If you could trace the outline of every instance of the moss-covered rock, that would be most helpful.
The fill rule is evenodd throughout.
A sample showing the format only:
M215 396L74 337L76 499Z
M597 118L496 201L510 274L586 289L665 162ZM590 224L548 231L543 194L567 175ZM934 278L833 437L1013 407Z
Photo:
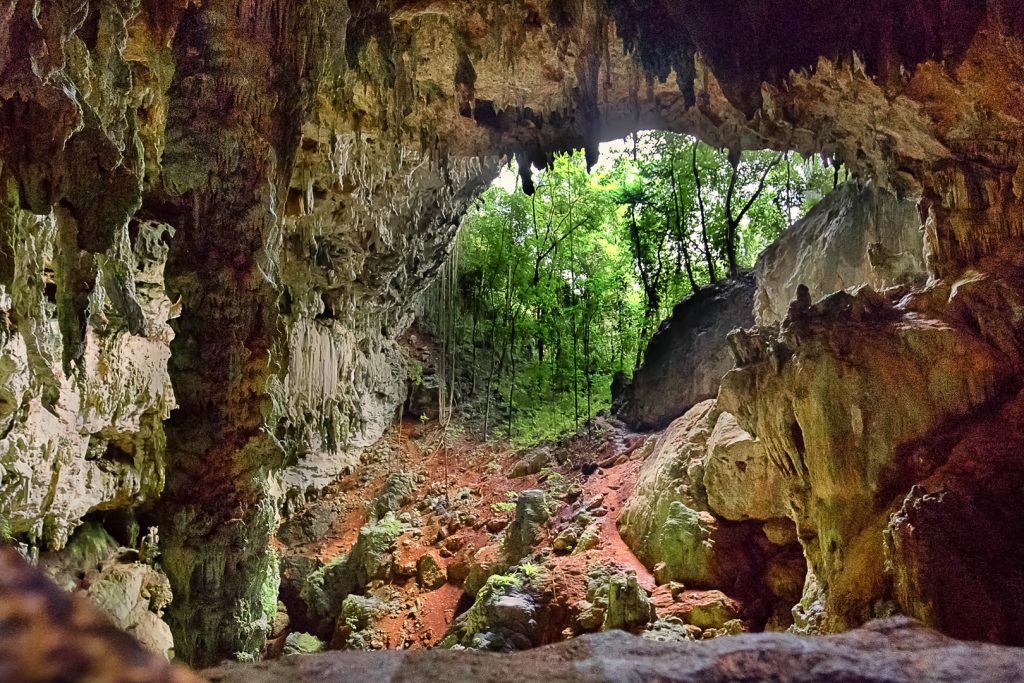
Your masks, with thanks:
M439 563L436 557L432 553L428 552L419 557L416 564L416 568L417 580L422 587L429 589L436 589L443 585L446 581L446 576L444 567Z
M284 655L309 654L319 652L325 648L325 643L314 635L307 633L296 632L292 633L287 636L284 650Z
M541 592L532 584L538 579L529 572L515 571L491 576L477 594L473 605L453 622L448 632L440 643L441 647L460 646L475 649L506 651L529 648L540 644L542 612Z

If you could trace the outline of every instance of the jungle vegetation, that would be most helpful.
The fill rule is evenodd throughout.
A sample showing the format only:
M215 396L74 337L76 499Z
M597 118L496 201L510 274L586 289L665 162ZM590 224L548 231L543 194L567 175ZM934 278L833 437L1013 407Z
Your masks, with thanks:
M628 376L642 360L646 343L675 304L697 288L733 276L752 266L758 254L791 222L804 214L840 181L841 170L822 159L765 151L733 153L712 148L687 136L646 131L604 151L602 161L588 172L583 153L558 156L551 167L536 174L534 195L498 183L486 191L465 219L452 257L430 298L426 319L442 341L441 383L442 405L454 406L488 435L527 444L582 428L595 413L611 405L610 385L617 372Z

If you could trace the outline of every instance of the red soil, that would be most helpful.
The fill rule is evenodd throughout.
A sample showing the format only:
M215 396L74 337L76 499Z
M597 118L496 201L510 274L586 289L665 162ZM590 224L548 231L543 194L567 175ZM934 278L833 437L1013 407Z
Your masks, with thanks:
M641 585L651 593L657 589L653 574L636 558L620 537L615 524L636 483L646 436L615 431L603 439L576 438L551 447L551 463L544 472L510 479L508 475L523 454L502 443L481 441L473 437L459 436L447 451L441 446L443 429L436 421L424 423L407 419L384 437L390 455L383 463L379 457L362 464L356 473L342 477L313 505L331 502L342 511L325 535L300 551L326 561L351 548L368 517L365 502L373 499L392 471L420 472L425 475L403 512L413 512L417 502L444 491L444 472L448 471L447 494L453 502L460 491L469 489L471 503L469 524L452 523L453 516L421 512L420 533L406 532L398 540L396 563L398 576L391 582L392 596L399 592L398 603L407 606L377 623L387 647L416 649L435 645L447 631L463 595L460 585L470 559L483 547L496 556L498 535L487 531L512 517L510 512L492 506L510 501L508 493L547 486L544 480L561 475L560 486L570 491L555 511L536 547L549 549L554 536L589 502L600 495L602 502L591 512L600 524L599 546L577 555L549 554L543 564L549 573L554 614L551 640L561 639L561 629L586 595L588 568L599 563L635 572ZM415 560L429 551L449 573L449 582L434 591L420 587L415 576ZM673 611L671 594L658 596L661 610ZM580 470L585 463L597 468L587 477Z

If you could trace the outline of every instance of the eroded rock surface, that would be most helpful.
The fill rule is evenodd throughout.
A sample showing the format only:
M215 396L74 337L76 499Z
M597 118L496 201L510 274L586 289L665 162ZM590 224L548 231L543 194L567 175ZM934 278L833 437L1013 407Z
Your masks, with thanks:
M0 681L7 683L41 683L55 681L101 681L199 683L201 678L167 662L165 658L151 651L116 626L81 594L71 595L44 577L39 570L31 567L9 546L0 544L0 638Z
M731 337L740 366L725 377L719 402L738 417L740 424L759 437L769 458L788 479L794 521L814 579L801 607L818 613L819 627L829 630L848 628L892 608L891 580L896 575L903 608L938 600L967 608L975 602L967 593L939 598L939 585L918 583L922 558L913 548L935 547L929 536L942 524L927 511L941 509L912 485L933 476L944 483L933 492L941 499L948 486L951 506L967 491L983 490L991 484L985 463L994 453L964 446L956 487L938 474L950 446L927 448L920 445L949 432L951 426L988 406L1003 404L1019 382L1008 370L1020 364L1020 329L1017 317L994 314L994 307L1015 310L1021 271L1014 262L989 263L992 275L972 274L956 282L945 281L904 297L896 290L884 297L866 286L854 293L836 293L813 305L795 303L780 328L760 328ZM893 550L888 568L884 563L883 534L893 513L903 507L892 523ZM988 629L974 621L973 637L1007 637L1005 627ZM919 537L908 533L909 518L929 514ZM989 552L993 540L974 535L979 547L964 558ZM997 498L988 504L1005 511L1007 528L1013 528L1013 514ZM1017 421L1012 410L1004 414L1008 434L1015 434ZM959 627L937 618L932 623L950 629ZM972 453L978 464L967 466L965 451ZM1005 552L1018 553L1014 543Z
M647 347L643 365L636 371L632 380L614 400L616 416L636 429L661 429L695 404L716 397L721 378L732 366L733 362L724 338L734 329L754 325L753 306L756 283L749 274L734 280L728 280L702 288L676 305L671 316L664 322Z
M789 525L788 483L769 459L762 445L736 425L736 418L710 400L698 404L661 434L643 465L635 489L618 521L619 533L641 561L652 569L659 584L677 582L688 587L716 588L751 602L746 618L761 628L770 620L775 629L790 624L789 612L803 584L804 566L793 546L796 537L777 533L776 527Z
M678 682L771 680L787 683L830 683L843 680L868 680L882 683L955 682L1001 682L1024 676L1024 652L1018 649L953 641L901 618L875 622L865 628L838 636L809 638L778 634L753 634L698 643L656 643L620 632L591 635L560 644L513 655L434 651L411 653L331 653L283 660L258 667L230 664L203 672L214 683L267 683L286 680L308 682L372 678L383 681L412 681L435 680L440 672L453 680L498 682L508 680L510 671L521 681L612 682L655 680Z
M758 258L753 271L757 286L754 304L755 317L758 324L779 323L785 316L799 285L805 285L813 302L831 293L868 283L877 290L899 284L922 284L926 278L921 221L913 202L898 200L889 193L874 186L849 182L841 185L812 208L810 212L785 230Z
M269 542L285 495L298 499L357 462L357 450L375 439L399 406L405 385L393 340L409 319L413 296L442 265L461 213L506 154L516 157L529 188L531 162L543 164L558 150L585 146L592 159L598 141L641 126L697 133L712 143L734 148L771 146L833 156L880 185L920 199L929 272L951 283L995 276L983 258L1017 251L1024 232L1024 195L1020 190L1024 111L1016 90L1024 81L1024 6L1010 0L951 0L940 7L855 0L794 9L785 2L508 2L389 3L93 0L86 2L8 2L0 10L0 179L4 246L0 263L5 332L0 351L3 488L2 511L20 540L59 548L85 513L149 502L158 494L163 557L176 599L167 612L182 656L197 663L260 652L272 620L265 595L277 579ZM959 332L1014 311L1011 298L963 308L966 318L952 323L940 304L916 310L867 305L872 335L851 354L864 363L855 374L828 360L804 374L794 369L803 357L826 358L858 335L837 315L810 316L810 333L763 334L748 346L791 350L796 361L769 350L744 355L745 373L782 398L744 396L745 409L723 405L809 493L798 526L822 585L833 591L853 565L832 562L832 543L855 541L859 527L879 530L885 520L847 520L847 511L869 508L876 475L892 448L993 397L990 384L1021 376L1015 332L983 342ZM818 412L800 392L826 379L846 394L868 391L873 405L854 399L865 425L881 425L866 456L856 415L834 401ZM159 257L145 246L167 243L167 300L157 290ZM869 412L895 393L906 407L887 422ZM167 365L169 301L181 307ZM871 588L838 588L858 605ZM798 449L792 416L807 436ZM831 614L864 612L852 604ZM146 225L162 237L147 243Z

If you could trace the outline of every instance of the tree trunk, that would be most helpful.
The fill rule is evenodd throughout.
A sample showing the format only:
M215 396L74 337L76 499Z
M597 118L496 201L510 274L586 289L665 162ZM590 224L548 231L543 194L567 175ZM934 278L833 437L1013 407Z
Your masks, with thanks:
M699 168L697 161L697 147L699 143L695 140L692 147L692 171L695 179L697 200L699 209L701 228L701 234L703 245L703 249L709 273L709 281L713 283L717 282L717 276L708 236L707 227L706 214L703 199L702 186Z

